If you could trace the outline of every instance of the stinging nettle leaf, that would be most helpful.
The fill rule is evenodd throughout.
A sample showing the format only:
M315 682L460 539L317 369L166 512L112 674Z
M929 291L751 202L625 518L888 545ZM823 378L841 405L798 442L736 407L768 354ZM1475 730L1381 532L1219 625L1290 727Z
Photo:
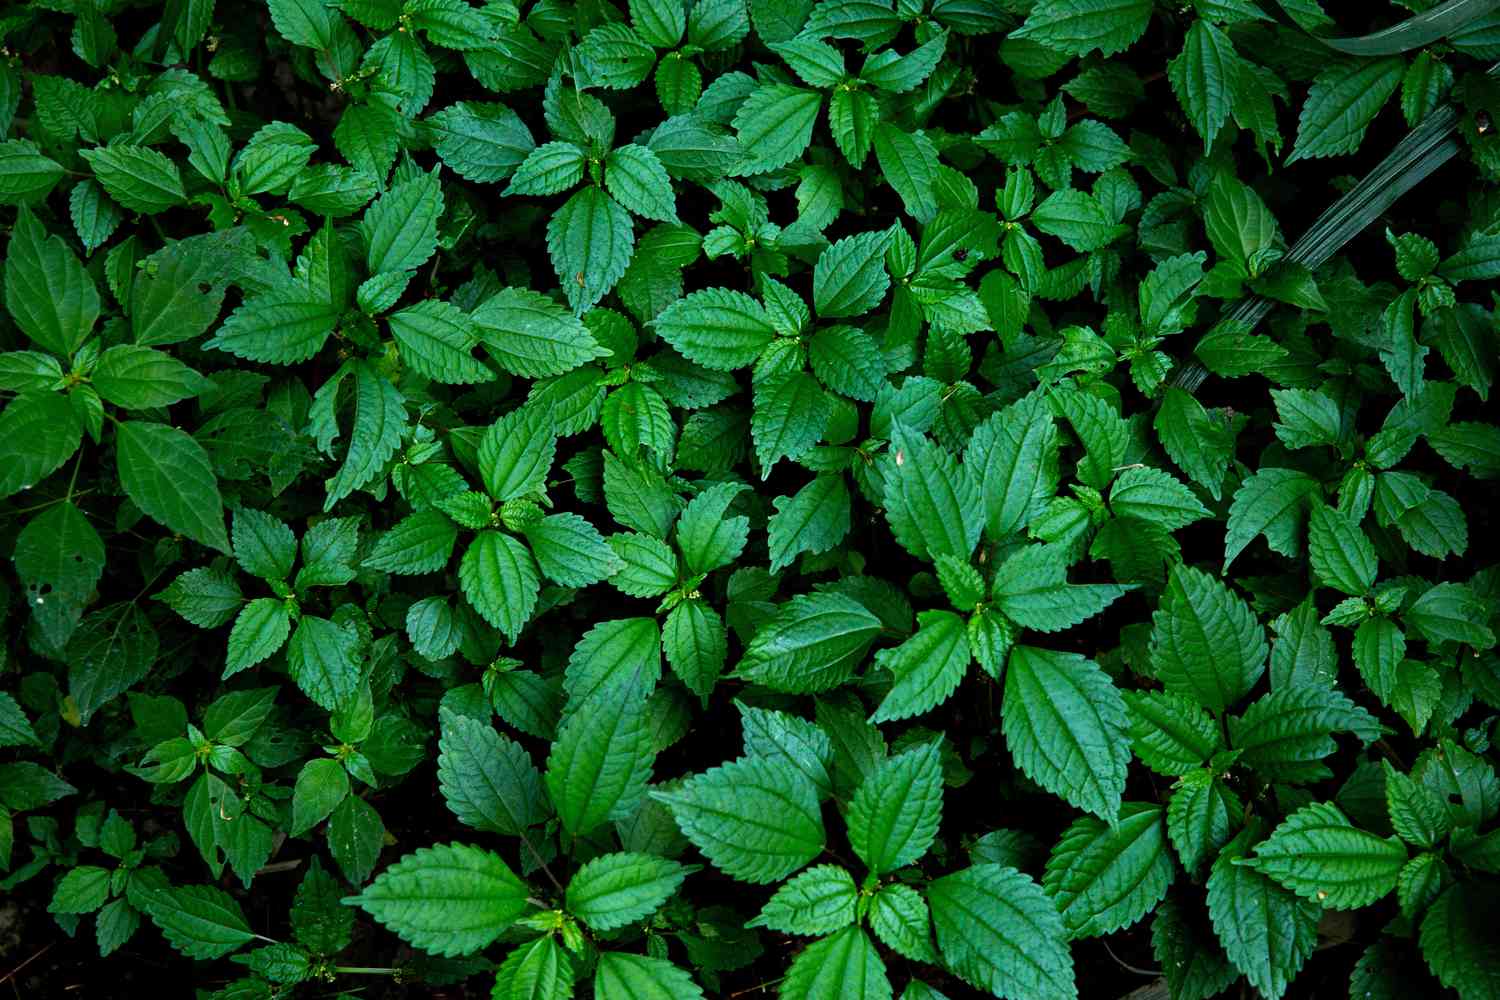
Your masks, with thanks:
M745 757L692 777L675 792L652 792L650 797L667 805L681 829L716 867L743 881L762 884L777 881L801 868L821 852L826 838L813 785L798 769L782 759Z
M491 943L530 906L527 888L498 855L471 845L451 844L418 849L385 870L357 896L347 897L343 902L357 906L413 946L443 957L471 954Z
M1018 645L1011 653L1006 674L1002 721L1006 742L1018 767L1035 781L1079 807L1114 823L1120 808L1129 758L1128 718L1123 698L1105 673L1094 662L1079 655Z
M1186 695L1218 714L1247 694L1264 671L1269 648L1263 630L1248 605L1221 582L1203 571L1181 564L1172 570L1164 596L1153 618L1151 638L1151 662L1157 676L1170 689Z
M1383 838L1353 826L1334 804L1314 802L1293 813L1260 844L1248 864L1296 894L1332 909L1352 909L1370 904L1395 888L1397 876L1408 855L1404 846L1395 837Z
M1071 938L1103 935L1128 926L1145 915L1165 894L1177 870L1166 847L1165 817L1158 806L1130 802L1122 807L1118 822L1111 826L1089 816L1075 821L1063 834L1049 858L1042 881L1043 890L1054 899Z
M1066 945L1066 935L1058 910L1035 882L1015 869L992 864L979 864L931 882L927 891L940 952L945 962L963 979L998 996L1076 998L1073 959Z
M913 863L926 853L936 835L941 817L942 795L942 774L937 747L930 745L884 760L860 785L850 802L846 815L851 846L873 874L881 875Z

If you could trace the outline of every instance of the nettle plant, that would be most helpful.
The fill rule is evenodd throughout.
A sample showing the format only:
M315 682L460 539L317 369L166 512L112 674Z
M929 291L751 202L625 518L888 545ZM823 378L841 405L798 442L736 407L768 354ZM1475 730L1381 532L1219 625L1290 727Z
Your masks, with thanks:
M787 1000L1168 995L1500 998L1499 573L1491 558L1500 425L1488 408L1498 360L1500 114L1500 3L1457 0L1321 8L1315 0L492 0L270 0L242 5L55 0L9 5L0 22L0 223L6 230L0 342L0 748L0 875L26 947L0 945L4 982L47 996L90 976L136 992L170 966L205 998L253 1000L359 990L375 995L688 1000L774 991Z

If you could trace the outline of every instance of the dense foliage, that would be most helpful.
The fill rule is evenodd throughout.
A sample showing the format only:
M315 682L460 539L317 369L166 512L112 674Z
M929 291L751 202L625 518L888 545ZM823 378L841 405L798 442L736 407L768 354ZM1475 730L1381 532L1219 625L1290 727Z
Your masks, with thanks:
M29 0L0 14L0 221L6 229L0 348L0 747L1 980L43 997L91 980L132 996L190 983L206 998L378 995L686 999L777 992L787 1000L1117 997L1156 978L1174 1000L1220 995L1500 998L1500 670L1494 504L1500 437L1493 412L1500 243L1500 83L1500 3L1207 0L331 0Z

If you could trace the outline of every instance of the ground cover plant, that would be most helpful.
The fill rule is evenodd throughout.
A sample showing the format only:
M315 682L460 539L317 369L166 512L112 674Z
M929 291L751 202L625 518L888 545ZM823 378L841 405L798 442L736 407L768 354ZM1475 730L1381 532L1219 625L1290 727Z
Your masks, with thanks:
M1490 404L1497 354L1500 3L1084 0L249 0L31 0L0 12L0 223L5 230L0 352L0 984L20 996L181 994L203 997L810 998L1335 997L1500 997L1500 669L1494 508L1500 435Z

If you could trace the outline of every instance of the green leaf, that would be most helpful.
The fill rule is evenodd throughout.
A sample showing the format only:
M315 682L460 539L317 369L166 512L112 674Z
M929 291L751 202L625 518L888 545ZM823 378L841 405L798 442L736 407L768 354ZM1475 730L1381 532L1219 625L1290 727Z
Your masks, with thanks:
M1161 691L1126 691L1123 696L1129 712L1131 739L1136 755L1149 767L1161 775L1178 776L1188 774L1210 760L1214 754L1224 748L1222 736L1212 717L1193 699L1184 695Z
M545 411L524 407L506 414L492 424L480 442L477 459L486 490L493 499L502 503L542 491L555 455L556 439Z
M340 313L338 306L317 299L309 292L296 285L272 290L249 299L229 316L204 346L225 351L247 360L278 364L290 364L309 360L318 353L336 326Z
M1042 881L1043 890L1054 899L1069 935L1074 938L1100 936L1130 926L1152 909L1164 896L1177 871L1166 846L1166 827L1160 806L1129 802L1122 807L1117 824L1110 825L1089 816L1073 821L1051 852Z
M1058 433L1049 407L1040 395L1030 395L1012 404L986 420L975 429L964 457L964 463L978 479L985 510L985 530L990 538L999 540L1025 527L1054 493L1058 482Z
M1404 846L1395 837L1383 838L1354 827L1334 804L1314 802L1294 812L1264 841L1256 846L1254 858L1248 864L1296 894L1331 909L1353 909L1371 904L1395 888L1397 876L1408 855Z
M540 584L537 567L528 549L516 538L496 530L487 530L479 533L470 544L460 562L459 581L464 594L483 618L506 635L513 644L529 620L536 605Z
M1172 570L1161 602L1153 618L1151 638L1151 662L1157 676L1170 689L1187 695L1217 714L1239 700L1254 686L1264 671L1268 650L1263 629L1246 603L1221 582L1202 571L1181 564Z
M1354 152L1363 140L1365 130L1399 85L1405 69L1404 60L1394 57L1367 61L1345 61L1326 69L1316 78L1300 113L1296 143L1287 163L1305 158L1338 155Z
M1163 448L1176 464L1194 481L1205 487L1215 500L1219 499L1223 480L1230 464L1233 444L1228 427L1211 416L1195 398L1180 388L1167 387L1154 425Z
M971 657L967 623L959 616L947 611L934 610L919 612L917 632L899 646L876 654L876 663L895 674L895 682L870 720L877 722L905 719L921 714L943 703L955 691L967 672Z
M1146 30L1152 10L1150 0L1041 0L1031 11L1024 24L1010 33L1010 39L1027 39L1071 55L1084 55L1096 48L1106 57L1129 48Z
M4 282L6 307L23 333L38 345L53 353L68 357L75 353L92 331L101 311L101 301L93 280L61 238L49 235L30 210L23 207L19 212L6 249Z
M438 222L444 211L444 200L437 172L419 174L393 186L372 203L365 213L361 225L367 248L367 266L371 274L408 271L422 266L436 250Z
M493 380L495 374L471 355L470 351L480 337L469 317L452 304L436 299L430 299L391 315L386 319L405 363L420 374L443 383L464 385Z
M1476 882L1461 882L1449 888L1429 907L1420 927L1420 949L1428 966L1444 986L1457 991L1462 1000L1488 1000L1496 995L1495 984L1500 981L1500 963L1492 946L1497 909L1494 898L1483 884Z
M779 881L802 867L824 850L825 834L813 786L795 766L783 759L747 756L690 778L674 792L654 791L650 797L668 806L682 831L719 869L739 880L761 884Z
M892 441L895 469L886 477L884 495L887 520L897 541L917 558L930 561L944 554L966 560L977 543L982 528L980 494L972 472L924 436L906 432L897 425Z
M327 619L304 614L287 644L287 660L290 674L307 696L328 711L338 710L354 695L363 677L359 657L361 641L353 626L344 626Z
M605 159L605 187L613 198L627 209L645 218L665 222L678 222L675 198L670 177L656 154L644 146L632 144L615 148Z
M687 359L712 370L728 371L752 364L772 341L776 330L762 305L744 293L720 288L709 288L685 296L663 310L653 321L657 333Z
M257 598L242 606L229 635L224 676L228 677L267 659L282 647L290 633L291 619L284 602L273 598Z
M780 996L788 1000L832 1000L836 997L852 1000L890 1000L892 992L883 961L864 931L857 927L847 927L832 935L812 943L794 958L780 987Z
M639 597L659 596L672 588L679 578L678 558L671 546L653 537L636 533L626 533L612 536L608 544L618 570L610 578L611 584L626 594Z
M728 638L722 618L702 600L690 599L680 604L669 613L663 626L663 651L673 671L694 694L705 697L711 692L725 664L728 653Z
M1005 679L1002 728L1014 762L1029 778L1075 805L1113 823L1120 807L1129 760L1128 719L1123 698L1097 663L1079 655L1019 645L1012 650Z
M1276 220L1255 190L1228 173L1220 173L1209 185L1204 205L1205 230L1214 248L1221 257L1236 264L1245 275L1260 274L1260 260L1265 252L1278 246L1282 240Z
M815 724L783 712L753 708L736 701L742 719L745 754L749 757L766 757L788 763L814 785L822 798L832 793L828 772L833 756L832 742L827 732Z
M587 709L599 698L619 696L621 692L650 691L661 677L661 657L659 632L654 618L636 617L602 622L590 629L574 647L563 683L568 696L565 718Z
M775 512L768 519L767 530L772 572L776 572L791 564L800 553L819 554L830 550L847 536L850 528L850 500L847 486L840 475L818 475L791 497L778 497L773 502Z
M861 783L849 805L846 816L851 847L874 875L882 875L913 863L925 855L936 835L941 817L943 783L941 766L937 746L931 744L886 759Z
M1259 470L1244 481L1236 492L1230 508L1225 538L1225 572L1233 560L1258 535L1264 534L1271 550L1290 557L1298 556L1301 527L1312 496L1319 486L1316 480L1302 472L1290 469L1267 467Z
M873 147L882 175L901 198L907 214L920 223L927 224L936 214L939 208L935 189L940 165L934 144L921 132L909 133L883 122L874 130Z
M885 361L875 340L854 327L840 325L827 327L816 332L809 343L809 361L816 376L832 390L850 398L866 402L874 402L885 385Z
M1185 868L1196 876L1203 865L1215 857L1231 839L1245 818L1245 807L1224 781L1207 768L1190 771L1178 782L1169 802L1167 816L1167 830Z
M1289 389L1285 390L1273 390L1271 394L1276 405L1279 421L1274 427L1278 438L1289 448L1295 449L1313 446L1336 444L1341 436L1340 415L1337 404L1322 393L1310 390Z
M624 24L604 24L587 33L578 49L578 55L586 71L586 79L590 84L610 89L626 89L641 83L648 74L655 60L655 52Z
M457 529L447 517L435 511L423 511L408 516L379 537L362 564L365 568L396 574L418 574L432 572L442 568L448 563L457 539Z
M573 195L551 218L547 227L547 246L555 272L575 315L581 315L605 296L621 278L632 258L635 240L632 222L627 211L598 187L586 187Z
M612 696L588 699L589 711L576 711L562 724L547 761L545 785L565 831L573 837L589 834L608 820L626 817L638 806L651 775L655 752L646 714L643 686L639 681L609 687Z
M68 795L75 794L78 790L56 775L31 761L0 765L0 806L16 811L39 809Z
M1076 251L1087 252L1103 248L1123 232L1125 228L1117 224L1097 199L1086 193L1070 189L1064 189L1052 193L1033 210L1031 220L1039 231L1055 237Z
M1334 689L1317 684L1279 689L1258 699L1239 717L1229 717L1228 724L1231 744L1242 754L1241 762L1267 775L1290 784L1310 781L1330 776L1328 769L1317 762L1336 750L1331 735L1335 731L1354 731L1366 744L1378 738L1382 730L1377 720Z
M927 79L937 67L945 52L948 39L946 33L938 33L905 56L898 56L894 51L886 50L868 59L860 74L865 81L891 93L906 93L914 89ZM953 24L954 16L959 15L958 4L952 4L942 11L939 21L958 30L962 28Z
M859 892L851 875L843 868L833 865L820 865L806 870L781 886L752 921L746 926L761 926L784 933L804 935L820 935L834 932L855 922Z
M525 536L542 574L549 579L565 586L576 587L585 586L610 577L620 569L620 560L593 525L576 513L552 514L526 529Z
M107 401L128 409L140 409L165 406L197 395L213 384L198 373L167 354L150 348L125 345L117 345L104 351L93 373L93 384L100 395Z
M332 46L337 15L332 9L312 0L268 0L272 22L279 34L292 44L325 51Z
M1235 864L1236 856L1228 848L1215 863L1207 883L1209 916L1227 957L1252 985L1268 998L1280 998L1316 946L1321 908L1314 902L1300 899L1250 867Z
M936 963L937 955L932 943L931 922L927 904L921 894L911 887L900 883L886 885L875 893L870 908L870 925L878 939L902 956L917 961ZM912 996L909 988L906 996Z
M862 169L873 143L873 134L880 117L880 107L875 95L866 90L849 88L837 88L831 95L828 113L829 127L838 148L850 165L856 169Z
M77 451L83 435L83 428L74 409L66 397L53 393L24 393L13 398L0 413L0 497L5 497L33 487L55 471Z
M525 749L484 721L442 710L438 768L439 785L449 810L464 824L478 830L521 837L528 828L547 819L548 811L539 773Z
M235 558L244 571L267 581L283 581L289 578L297 550L297 540L290 528L273 516L251 508L242 508L233 512L231 534Z
M82 914L91 913L100 908L109 899L111 874L109 870L96 866L82 865L68 871L57 883L52 899L47 908L48 912L56 914Z
M705 490L689 502L678 520L677 535L685 566L690 573L705 573L729 564L739 556L748 540L749 520L745 516L726 517L727 508L743 490L743 485L736 483L721 483Z
M1211 148L1215 137L1229 118L1236 74L1244 72L1232 42L1226 34L1208 20L1198 19L1188 28L1180 54L1168 63L1168 79L1187 117L1204 141L1205 153Z
M503 194L543 196L557 194L574 186L582 179L587 159L585 152L574 143L559 141L546 143L531 150L512 177Z
M597 358L610 356L608 349L600 346L583 323L544 295L519 288L507 288L487 299L472 312L471 318L486 349L505 370L517 375L539 377L563 374Z
M630 0L629 5L630 18L637 34L645 41L657 48L673 48L681 41L686 25L685 11L681 5L671 0Z
M446 166L467 180L485 184L507 179L525 159L534 147L534 140L524 121L513 111L500 103L459 102L425 119L433 135L433 147Z
M1395 769L1388 761L1383 761L1387 810L1393 827L1402 840L1417 847L1432 848L1450 831L1451 819L1444 802L1438 792Z
M852 598L832 591L797 596L780 607L773 618L757 631L747 647L737 669L738 676L783 692L820 692L839 686L852 675L868 647L882 629L881 620Z
M187 198L178 166L162 153L146 146L117 145L103 148L80 150L80 154L89 165L99 183L112 198L128 211L157 214L182 203Z
M890 283L885 267L884 255L891 239L890 231L873 231L850 236L833 243L819 257L814 267L813 280L814 308L821 319L861 316L879 305Z
M497 970L491 996L496 1000L564 1000L571 995L577 970L575 964L559 942L558 936L548 934L514 948Z
M170 944L185 957L200 960L219 958L254 939L239 904L225 892L211 886L189 885L156 890L144 900L144 908Z
M292 801L292 822L287 832L292 836L299 836L307 832L330 815L338 804L349 794L350 786L348 774L340 762L327 758L309 760L300 770L294 787Z
M935 880L928 887L927 893L940 951L946 964L968 983L1002 997L1045 997L1072 1000L1077 997L1072 956L1068 949L1066 932L1056 907L1035 882L1015 869L992 864L979 864Z
M594 988L597 1000L702 1000L703 994L688 973L663 959L614 951L600 954L595 977Z
M1351 596L1362 596L1373 586L1378 570L1378 561L1374 547L1355 520L1340 510L1315 502L1310 509L1308 529L1308 552L1313 571L1322 582Z
M1142 466L1124 470L1112 485L1109 495L1109 507L1116 516L1137 518L1157 524L1171 532L1209 516L1209 512L1187 487L1168 473L1158 469Z
M674 861L637 853L614 853L600 856L583 865L568 882L564 904L569 912L597 931L608 931L639 921L657 911L675 892L692 869Z
M1085 448L1085 456L1077 464L1079 478L1086 484L1101 491L1114 478L1115 470L1124 464L1130 436L1129 426L1112 404L1093 394L1074 390L1053 395L1055 400Z
M1152 924L1153 950L1173 997L1206 1000L1228 988L1241 975L1229 962L1205 922L1200 919L1189 919L1182 904L1170 898L1158 905Z
M996 571L992 588L995 607L1020 626L1044 632L1060 631L1078 624L1099 613L1125 592L1124 588L1111 584L1071 584L1066 581L1065 554L1058 545L1029 545L1017 549Z
M1432 643L1448 641L1464 643L1478 649L1488 649L1495 645L1495 635L1487 623L1490 613L1469 586L1450 582L1437 584L1424 592L1407 608L1402 617L1404 622L1415 628Z
M751 433L763 480L769 477L776 462L784 457L796 460L805 455L823 436L833 412L833 402L819 384L806 372L794 371L757 387L754 409L751 420Z
M204 734L216 742L231 746L244 746L271 714L277 692L276 687L233 691L218 698L204 712Z
M809 144L822 100L818 92L779 83L771 83L754 90L740 106L732 121L743 155L735 173L746 175L766 173L781 167L800 157Z
M24 711L12 696L6 693L0 693L0 746L14 746L39 745L40 741L31 723L27 718Z
M44 197L64 175L65 169L55 161L41 153L35 143L23 140L14 139L0 142L0 204L22 204L36 201Z
M347 451L337 473L325 481L326 495L324 511L330 511L339 500L368 485L380 475L387 462L399 446L406 419L404 398L394 385L367 362L351 362L320 389L313 401L313 419L329 429L320 433L319 447L326 453L338 431L334 422L334 411L344 374L352 374L354 384L354 417Z
M15 538L14 559L16 574L24 590L24 600L42 633L65 641L94 592L106 566L106 549L98 531L78 507L64 499L31 517ZM236 589L232 608L216 624L226 622L240 602Z
M363 883L372 872L386 835L385 827L373 806L358 796L350 795L338 806L330 818L328 830L328 841L330 852L344 874L351 881Z
M478 952L502 933L529 907L527 888L498 855L470 845L450 844L418 849L385 870L357 896L346 898L343 902L357 906L409 944L433 954L450 957Z
M116 457L121 483L130 499L147 514L168 528L225 553L231 552L228 536L225 530L222 499L209 457L200 444L183 431L161 424L133 421L118 424L116 436Z

